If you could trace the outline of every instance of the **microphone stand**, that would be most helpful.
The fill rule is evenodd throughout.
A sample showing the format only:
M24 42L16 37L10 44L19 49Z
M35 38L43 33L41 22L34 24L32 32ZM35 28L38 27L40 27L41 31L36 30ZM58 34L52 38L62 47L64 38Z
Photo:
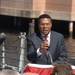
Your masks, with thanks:
M47 59L47 64L49 64L48 61L48 55L50 57L51 65L53 62L51 54L48 49L47 49L46 53L47 51L46 55Z

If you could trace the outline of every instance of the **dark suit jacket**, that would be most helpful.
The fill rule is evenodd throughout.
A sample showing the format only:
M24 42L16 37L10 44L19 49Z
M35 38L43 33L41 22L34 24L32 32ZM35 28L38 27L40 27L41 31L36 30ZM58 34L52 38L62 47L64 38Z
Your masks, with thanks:
M27 56L28 60L32 62L32 63L41 64L51 64L51 61L49 55L47 58L45 51L47 50L43 50L41 56L38 57L37 54L37 52L36 52L39 47L40 49L40 45L43 41L41 37L40 38L40 34L35 33L33 34L27 38ZM64 41L64 38L62 34L52 31L51 32L50 45L49 49L48 49L52 57L53 62L57 62L58 63L62 62L66 62L67 58L67 53Z

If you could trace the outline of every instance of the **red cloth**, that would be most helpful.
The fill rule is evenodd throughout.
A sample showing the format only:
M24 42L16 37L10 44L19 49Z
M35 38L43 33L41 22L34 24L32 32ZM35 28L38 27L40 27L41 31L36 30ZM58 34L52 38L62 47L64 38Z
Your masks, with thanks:
M50 75L52 73L53 67L48 67L48 64L46 68L46 64L43 68L42 65L39 65L40 67L32 65L31 67L31 65L27 65L23 71L23 73L28 72L36 73L40 75ZM73 74L75 74L75 68L73 68Z
M28 66L27 66L25 70L24 69L23 74L25 72L29 72L36 73L40 75L50 75L53 69L54 68L40 68L34 67L36 68Z
M73 74L75 74L75 69L73 69Z
M36 73L40 75L50 75L53 69L53 66L49 65L45 65L33 64L28 64L23 71L23 73L28 72Z

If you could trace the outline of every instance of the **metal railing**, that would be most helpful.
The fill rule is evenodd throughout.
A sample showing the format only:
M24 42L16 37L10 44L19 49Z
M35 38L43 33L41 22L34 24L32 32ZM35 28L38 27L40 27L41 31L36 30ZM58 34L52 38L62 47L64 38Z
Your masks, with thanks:
M12 44L9 43L8 45L8 41L5 40L2 44L1 47L2 50L1 53L2 56L0 56L0 61L1 59L0 65L1 63L1 68L6 68L4 67L9 68L11 68L15 70L20 71L23 69L26 64L26 63L30 62L26 59L26 33L25 32L23 33L21 32L19 36L15 36L18 38L13 42L12 43ZM12 37L12 39L16 39L14 38ZM11 40L9 39L9 41L13 41Z

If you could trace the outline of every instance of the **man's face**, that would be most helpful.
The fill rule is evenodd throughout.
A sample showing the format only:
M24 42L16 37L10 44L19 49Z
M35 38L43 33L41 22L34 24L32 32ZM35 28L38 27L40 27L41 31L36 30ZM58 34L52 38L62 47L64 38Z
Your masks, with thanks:
M52 25L51 19L47 18L41 18L39 21L39 29L41 33L45 35L49 33L51 29Z

